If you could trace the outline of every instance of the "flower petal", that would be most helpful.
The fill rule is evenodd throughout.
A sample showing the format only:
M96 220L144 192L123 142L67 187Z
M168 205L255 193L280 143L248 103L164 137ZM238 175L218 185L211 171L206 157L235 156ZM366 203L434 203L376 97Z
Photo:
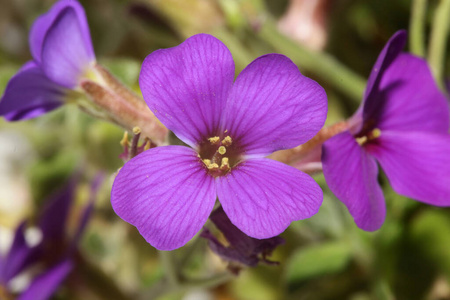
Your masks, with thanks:
M379 229L384 222L386 211L385 202L381 188L377 181L378 168L375 159L366 153L364 149L358 145L353 136L348 132L344 132L335 136L324 143L322 155L323 172L327 183L330 189L336 196L339 200L345 204L350 212L359 228L368 231L373 231Z
M405 30L398 31L391 37L382 50L375 63L370 74L366 88L362 105L364 112L364 118L367 119L373 115L373 110L377 108L378 104L373 98L374 94L378 93L380 89L379 86L382 77L385 71L399 54L400 54L406 44L407 34Z
M36 247L30 248L27 244L25 238L25 222L23 222L16 229L12 245L8 252L8 253L3 262L2 267L0 270L0 283L4 284L26 269L29 265L33 263L37 257L38 250Z
M225 45L219 40L207 34L198 34L188 39L178 46L172 48L158 50L148 55L143 64L139 81L144 98L150 108L160 121L186 143L194 147L203 139L217 135L221 117L227 97L234 79L234 64L231 54Z
M367 148L369 152L378 160L389 179L394 190L398 193L429 204L440 206L450 206L450 136L447 134L439 134L420 132L412 132L408 133L384 131L374 144Z
M160 250L172 250L180 247L187 243L203 226L212 210L216 199L216 195L213 177L208 175L202 163L191 148L180 146L165 146L148 150L126 163L117 176L114 182L111 194L111 202L114 210L122 219L137 227L142 236L153 246Z
M308 175L290 166L265 158L247 160L234 167L225 177L216 177L217 194L225 212L233 224L252 238L263 239L273 237L284 231L292 221L308 218L317 213L322 202L323 196L322 191L317 183Z
M93 51L86 20L80 16L80 9L75 9L71 6L67 6L60 11L51 26L49 27L42 44L41 57L40 65L47 76L53 81L67 88L73 88L77 86L80 79L95 62L95 57Z
M259 57L244 69L233 86L228 102L222 126L243 149L249 155L267 155L277 150L292 148L301 144L312 138L323 127L327 113L327 99L324 89L314 81L302 75L295 64L287 57L277 54L270 54Z
M31 52L35 61L41 62L41 52L45 36L54 23L57 18L62 14L65 9L69 9L73 10L77 18L83 40L83 44L86 48L87 55L93 59L95 59L95 55L93 49L88 25L85 13L83 8L78 1L70 0L60 0L54 4L50 10L45 14L39 17L34 23L30 31L29 42Z
M373 104L371 116L374 120L380 130L408 131L430 131L446 134L450 126L449 119L449 107L447 99L441 92L435 82L426 61L424 59L408 54L400 54L391 64L386 70L382 76L378 92L373 94Z
M73 263L68 259L66 259L54 266L50 269L41 274L33 280L29 287L16 299L21 300L45 300L49 299L56 291L60 285L69 274L73 268Z
M9 121L23 120L37 117L60 106L66 93L65 89L50 81L36 65L34 62L27 62L19 71L8 83L3 96L0 102L0 115L5 117Z

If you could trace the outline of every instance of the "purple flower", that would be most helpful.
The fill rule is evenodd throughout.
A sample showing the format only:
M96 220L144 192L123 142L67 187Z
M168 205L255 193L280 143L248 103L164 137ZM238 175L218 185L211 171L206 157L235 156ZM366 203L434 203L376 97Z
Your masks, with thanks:
M93 207L96 191L102 181L100 175L94 182L92 186L91 199L82 212L75 234L68 240L66 226L71 206L74 198L76 185L78 181L74 178L61 190L50 199L47 205L43 210L38 221L38 227L42 233L42 239L40 243L34 246L28 246L25 236L25 221L16 230L12 246L5 257L0 257L0 291L3 285L4 292L8 293L10 281L17 275L25 271L30 267L39 265L44 270L33 279L28 287L18 296L17 300L44 300L49 299L74 268L73 254L76 247L90 217Z
M0 103L0 114L10 121L22 120L37 117L60 106L69 98L70 92L78 87L81 78L87 75L95 63L95 58L86 17L82 6L75 0L60 0L45 14L38 18L32 26L29 38L30 48L34 60L26 63L9 82Z
M377 230L384 222L386 211L385 202L381 188L377 181L378 169L376 161L381 165L395 191L403 195L432 205L441 206L450 205L450 160L449 109L446 99L436 85L425 60L406 53L401 53L406 41L406 32L400 30L390 39L378 58L369 78L362 105L356 114L352 117L350 129L333 137L324 144L322 158L324 175L331 191L346 205L359 228L369 231Z
M121 218L135 226L149 243L160 250L170 250L183 246L199 231L210 215L217 197L232 223L250 237L261 239L277 236L293 221L310 217L318 211L322 201L322 191L316 182L309 176L291 167L263 157L277 150L291 148L303 143L313 137L324 124L327 110L325 93L322 87L312 80L301 75L296 66L286 56L275 54L264 55L258 58L245 68L233 84L235 70L231 54L224 44L210 35L200 34L188 39L177 47L155 51L144 60L140 76L140 85L145 101L159 120L191 148L183 146L167 146L150 149L126 163L117 176L113 186L111 200L114 210Z

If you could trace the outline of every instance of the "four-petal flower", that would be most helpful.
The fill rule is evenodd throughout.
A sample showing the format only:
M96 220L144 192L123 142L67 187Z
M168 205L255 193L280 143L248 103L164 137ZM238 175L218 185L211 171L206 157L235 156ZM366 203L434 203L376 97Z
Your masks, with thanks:
M292 221L308 218L317 212L322 202L322 191L316 182L308 175L294 168L263 157L275 151L294 147L307 141L315 135L324 124L327 111L326 94L320 85L301 74L295 64L284 55L272 54L259 57L243 70L234 83L234 64L231 54L225 45L217 39L207 34L199 34L188 39L177 47L155 51L144 60L140 76L140 86L145 100L156 117L190 147L178 146L165 146L148 150L126 163L117 176L113 185L111 200L114 211L126 221L136 226L146 240L159 250L171 250L182 246L192 238L203 226L212 210L217 196L232 223L249 236L260 239L276 236L285 230Z

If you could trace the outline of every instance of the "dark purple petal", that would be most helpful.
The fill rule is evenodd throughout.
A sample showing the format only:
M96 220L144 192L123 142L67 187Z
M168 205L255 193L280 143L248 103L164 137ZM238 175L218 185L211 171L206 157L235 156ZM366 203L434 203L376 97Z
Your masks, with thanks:
M374 115L374 110L380 105L374 100L374 95L378 93L380 89L379 85L382 77L385 71L399 54L400 54L404 47L406 43L407 35L406 31L400 30L395 33L389 40L384 47L378 57L369 77L364 96L362 105L364 113L363 113L365 121Z
M302 75L295 64L287 57L277 54L269 54L258 58L245 68L236 80L229 97L222 125L222 130L227 130L228 134L250 155L267 155L277 150L292 148L309 140L321 129L325 121L327 113L327 99L324 89L314 81Z
M55 21L67 10L71 10L76 16L75 22L78 23L79 33L82 36L81 41L86 53L91 59L95 59L95 55L93 49L88 25L85 13L83 7L75 0L60 0L52 6L52 8L45 14L39 17L34 23L31 29L29 38L30 48L32 54L35 61L39 63L41 62L41 54L44 40L49 30L54 26L61 26L59 25L55 25ZM67 36L62 42L68 41L73 37Z
M41 274L32 281L30 285L17 299L20 300L46 300L50 298L56 291L61 284L66 278L69 274L73 268L73 264L70 260L66 259L56 265L50 269Z
M122 219L137 227L142 236L153 246L160 250L172 250L180 247L187 243L203 226L212 210L216 199L216 195L213 177L207 174L204 165L197 156L196 152L187 147L179 146L166 146L150 149L140 154L125 164L115 179L111 194L111 202L114 210Z
M5 117L9 121L23 120L37 117L60 106L66 94L66 90L47 78L42 71L38 68L34 62L27 62L19 71L8 83L3 96L0 102L0 115Z
M251 266L256 266L260 261L269 262L265 257L265 256L270 254L279 245L284 244L284 240L278 236L267 239L258 239L252 238L245 234L232 224L222 207L220 207L211 214L210 219L223 234L229 243L228 247L223 246L206 228L202 233L202 237L206 238L211 242L209 243L211 250L226 260L239 262Z
M13 243L6 256L4 259L2 266L0 270L0 283L6 283L28 267L36 260L38 251L36 247L30 248L27 244L25 238L25 227L26 225L25 222L19 225L15 232Z
M43 42L41 56L40 66L49 79L67 88L73 88L77 86L81 77L95 64L95 58L90 39L87 41L86 34L88 33L87 24L80 24L79 10L69 6L60 11L55 20L49 28Z
M383 74L379 86L379 91L373 95L372 100L374 104L372 108L373 118L378 128L382 130L409 131L431 131L446 134L450 126L449 121L449 106L446 98L439 89L434 80L426 61L424 59L408 54L400 54L390 65Z
M283 232L292 221L308 218L317 213L322 202L323 196L322 191L316 182L308 175L294 168L279 162L263 158L261 159L252 159L242 162L236 166L225 176L216 178L217 193L224 210L233 224L249 236L259 239L270 238Z
M383 194L380 186L377 181L378 169L375 159L366 153L364 149L358 145L353 136L348 132L344 132L335 136L324 143L322 155L323 172L327 183L330 189L336 196L339 200L345 204L350 212L359 228L368 231L373 231L379 229L385 220L386 209Z
M73 201L76 187L78 181L78 177L73 177L63 188L58 191L49 199L40 216L38 225L42 231L44 240L48 242L60 242L65 240L66 236L66 225L71 205Z
M188 39L178 46L172 48L158 50L148 55L143 64L139 81L144 98L150 108L156 116L167 128L171 130L183 141L194 148L203 139L218 135L219 124L234 77L234 63L230 52L222 42L214 37L206 34L198 34Z
M376 142L368 147L368 151L376 157L388 177L393 189L398 193L429 204L440 206L450 206L450 136L447 134L439 134L420 132L412 132L406 133L400 132L382 131L381 135Z

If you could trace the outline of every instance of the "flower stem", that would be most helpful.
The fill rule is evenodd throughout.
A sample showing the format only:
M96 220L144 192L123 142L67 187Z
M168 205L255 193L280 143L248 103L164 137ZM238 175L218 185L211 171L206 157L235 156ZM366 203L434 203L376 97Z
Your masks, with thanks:
M163 267L165 275L166 278L169 286L176 289L179 284L179 278L177 270L177 263L172 251L159 251L159 253L160 261Z
M428 60L432 70L435 78L441 88L443 88L443 80L444 62L446 45L450 27L449 21L450 11L450 0L441 0L436 10L433 20L432 28L429 47L428 52Z
M410 41L410 52L418 56L425 57L425 20L427 4L427 0L412 0L412 6L410 22L409 26L410 30L409 43Z
M361 100L365 88L366 82L363 78L346 67L331 56L327 54L311 50L294 42L279 32L273 20L268 19L262 26L259 32L259 37L272 46L277 51L286 55L302 68L306 71L315 74L324 81L332 85L337 89L344 93L352 99L355 104L359 104Z

